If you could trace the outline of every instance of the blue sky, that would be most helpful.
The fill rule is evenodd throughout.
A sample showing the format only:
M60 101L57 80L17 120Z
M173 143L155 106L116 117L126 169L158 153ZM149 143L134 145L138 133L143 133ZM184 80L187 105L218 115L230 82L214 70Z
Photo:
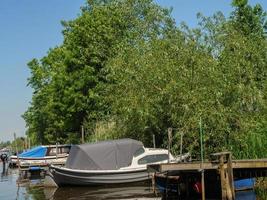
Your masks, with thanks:
M62 31L61 20L69 20L77 17L80 11L80 7L84 4L85 0L47 0L43 1L39 0L1 0L0 3L0 96L0 142L13 139L14 131L19 136L25 136L25 123L21 116L26 110L31 100L31 88L27 87L27 78L31 75L26 64L33 58L40 58L45 55L48 50L60 44L63 40L61 32ZM219 10L228 16L231 11L231 0L156 0L154 1L165 7L172 7L173 11L172 15L178 24L184 20L190 27L195 26L197 22L196 17L196 13L200 12L208 16ZM267 9L267 0L250 0L250 4L260 3L266 11Z

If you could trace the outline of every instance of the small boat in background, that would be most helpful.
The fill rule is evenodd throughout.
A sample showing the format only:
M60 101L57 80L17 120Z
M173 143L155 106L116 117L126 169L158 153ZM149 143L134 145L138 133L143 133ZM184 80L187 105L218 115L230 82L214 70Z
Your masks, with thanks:
M234 182L234 186L236 191L252 190L253 190L255 185L256 179L254 178L247 178L249 179L245 179L235 180Z
M8 148L4 148L0 150L0 162L7 162L9 157L10 157L11 153L11 150Z
M123 139L119 140L114 140L98 142L99 143L85 144L72 146L70 153L65 166L57 166L53 165L49 166L48 179L53 179L57 186L72 185L85 185L94 186L119 184L139 182L149 180L151 177L147 170L147 165L157 163L166 163L169 161L177 162L179 158L175 159L171 154L168 154L168 150L152 148L144 148L143 143L132 139Z
M66 161L70 151L71 145L48 145L46 146L38 146L34 148L22 153L17 156L16 155L10 156L10 165L13 166L18 166L18 164L23 167L28 166L47 166L50 164L64 164Z

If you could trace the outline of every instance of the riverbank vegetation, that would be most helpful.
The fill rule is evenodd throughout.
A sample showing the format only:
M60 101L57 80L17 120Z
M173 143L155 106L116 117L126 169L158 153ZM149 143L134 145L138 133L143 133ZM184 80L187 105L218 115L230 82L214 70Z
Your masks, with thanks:
M257 178L257 180L255 186L255 191L258 196L258 198L259 200L263 200L266 199L267 195L267 182L266 178Z
M198 158L200 152L199 137L199 121L201 117L205 138L205 148L206 154L217 151L228 150L233 151L236 158L250 158L267 157L267 37L267 23L266 13L260 5L250 6L246 0L236 0L232 2L233 10L228 18L219 12L208 18L198 13L198 27L190 28L185 23L176 22L171 16L171 10L159 6L151 0L88 0L75 20L62 22L64 40L62 44L49 50L42 59L34 59L28 63L31 73L27 83L34 89L31 104L23 116L27 125L27 136L36 143L80 143L81 126L85 127L86 140L91 141L127 137L143 141L147 145L152 145L152 135L155 134L157 146L167 147L167 127L174 127L173 150L179 149L179 134L184 133L184 151L189 151Z

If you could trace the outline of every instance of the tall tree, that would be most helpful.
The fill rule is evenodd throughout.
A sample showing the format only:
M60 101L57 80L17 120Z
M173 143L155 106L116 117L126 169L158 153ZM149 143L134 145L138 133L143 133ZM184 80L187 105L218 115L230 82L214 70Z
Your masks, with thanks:
M161 8L155 4L150 0L116 0L112 1L88 1L86 5L82 9L82 13L77 19L67 22L63 22L64 28L64 41L62 45L49 51L48 55L42 58L39 63L36 59L28 64L33 74L29 79L29 84L35 89L31 106L24 115L28 128L29 126L28 134L38 136L36 139L43 143L59 141L64 142L67 136L79 132L81 125L86 121L97 121L108 116L109 110L108 102L104 102L103 97L105 94L105 86L109 81L106 77L106 65L108 60L116 55L122 44L129 44L134 45L138 38L149 38L158 35L164 23L171 21L167 10Z

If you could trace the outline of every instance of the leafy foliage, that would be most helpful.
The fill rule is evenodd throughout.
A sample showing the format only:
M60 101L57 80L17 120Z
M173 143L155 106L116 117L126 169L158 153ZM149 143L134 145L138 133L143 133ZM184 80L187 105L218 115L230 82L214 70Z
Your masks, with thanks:
M173 151L179 149L179 134L184 133L184 151L188 151L199 157L199 119L202 118L205 137L206 154L227 149L233 151L236 157L266 157L267 113L266 89L267 83L267 65L266 14L259 4L253 7L243 0L236 0L232 3L234 10L229 18L225 18L220 12L211 17L205 17L198 13L199 26L192 29L183 24L178 28L170 15L170 10L161 8L151 0L89 0L75 20L63 23L64 43L60 46L52 49L40 60L33 59L29 64L32 73L28 84L35 90L31 105L24 115L28 128L28 135L37 142L42 143L66 142L79 143L81 124L86 128L87 141L125 137L140 139L147 145L152 145L152 134L156 134L157 146L165 146L167 139L167 127L175 127Z

